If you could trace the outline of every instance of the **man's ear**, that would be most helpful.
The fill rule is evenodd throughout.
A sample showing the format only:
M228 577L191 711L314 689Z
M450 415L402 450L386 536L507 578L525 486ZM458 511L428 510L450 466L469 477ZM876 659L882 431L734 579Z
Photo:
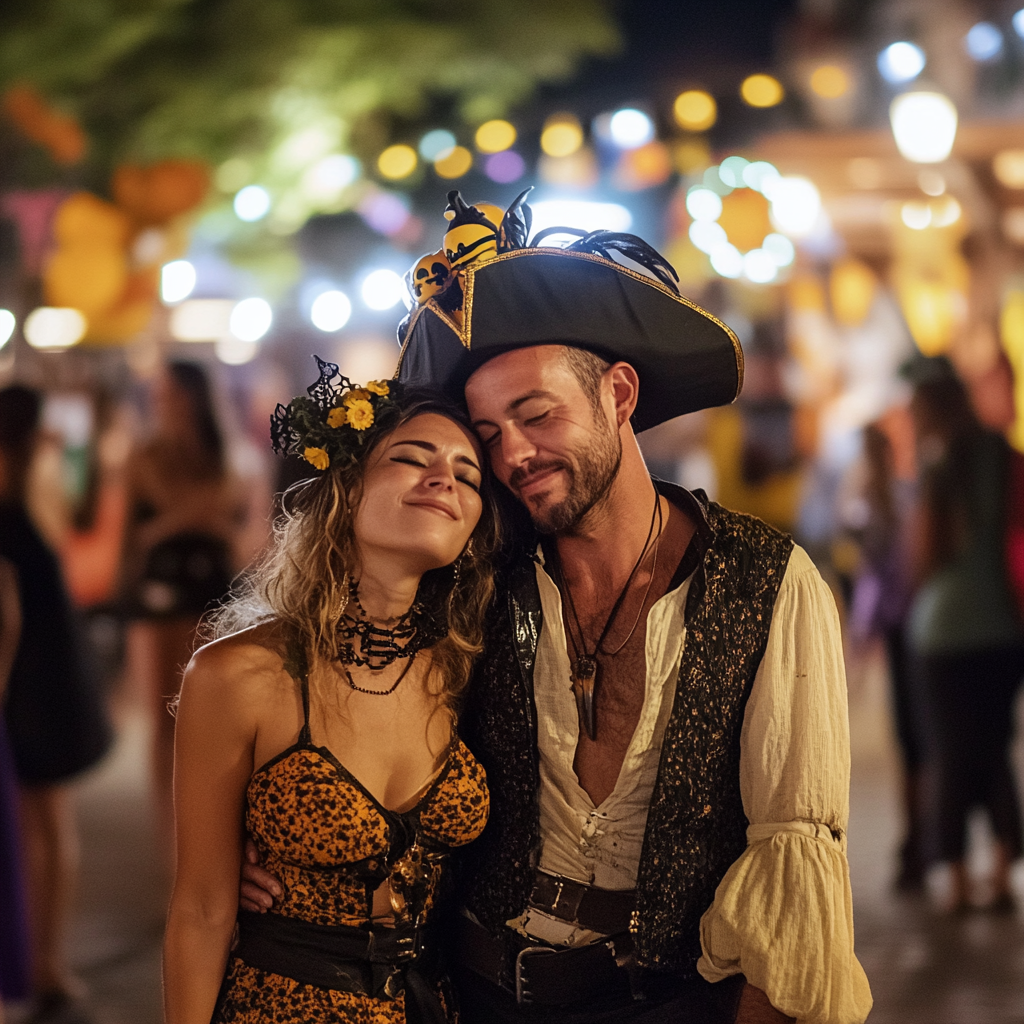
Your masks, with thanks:
M621 361L613 364L605 371L604 378L610 388L615 407L616 425L620 428L629 421L637 405L639 393L639 380L636 371L630 364Z

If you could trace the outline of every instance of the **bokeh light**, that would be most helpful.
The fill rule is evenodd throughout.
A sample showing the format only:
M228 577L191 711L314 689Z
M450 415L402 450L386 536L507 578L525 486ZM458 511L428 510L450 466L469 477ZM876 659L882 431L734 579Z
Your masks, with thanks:
M694 246L701 251L709 254L713 252L720 246L728 243L727 234L720 224L713 220L711 221L695 221L689 226L688 237Z
M4 309L0 309L0 348L4 347L13 335L16 324L16 319L14 315L10 310Z
M456 146L457 140L451 132L444 129L435 129L426 133L421 139L418 147L420 156L426 161L433 162L449 152Z
M255 342L262 338L271 327L273 316L270 304L262 298L253 297L240 300L232 309L229 320L229 330L234 337L244 342Z
M361 293L364 302L371 310L382 311L390 309L402 301L404 290L402 278L396 273L389 269L380 269L370 273L363 282Z
M314 326L324 332L335 332L342 329L349 321L352 311L351 302L346 294L339 290L333 289L320 293L312 303L310 319Z
M734 155L724 159L718 168L718 175L722 182L734 188L742 187L745 183L743 177L745 171L750 163L743 157Z
M815 94L826 99L836 99L848 94L850 87L850 77L844 69L836 65L822 65L814 70L810 78L810 87Z
M1016 12L1012 17L1012 24L1015 31L1019 37L1024 38L1024 8Z
M461 177L471 169L473 162L473 155L466 147L456 146L446 154L434 160L434 169L441 178L451 179Z
M901 94L894 99L890 107L890 119L895 140L901 155L912 162L925 163L941 162L949 156L955 139L957 124L957 109L947 97L939 93L922 91Z
M359 214L368 226L379 233L390 237L400 232L408 222L410 215L408 203L404 196L392 192L382 191L375 191L366 195L357 207Z
M717 105L715 100L707 91L693 89L685 91L678 96L674 102L673 111L677 124L688 131L704 131L710 128L715 124L717 117Z
M267 190L258 185L249 185L239 190L234 197L233 207L238 218L246 222L255 222L266 216L271 206L271 198Z
M497 183L506 184L519 180L525 172L526 168L525 162L521 155L513 150L506 150L490 155L484 163L484 171L488 178Z
M409 176L416 168L418 160L416 151L410 146L403 144L395 144L386 148L379 156L377 162L378 170L382 176L391 180L398 180Z
M188 297L195 288L197 277L195 267L188 260L176 260L166 264L161 268L160 287L162 301L168 305L180 302Z
M795 248L792 242L784 234L772 233L765 237L761 247L765 252L769 254L779 267L790 266L795 260Z
M880 73L884 80L891 84L898 84L913 80L922 72L926 64L926 57L924 51L916 45L907 41L899 41L891 44L880 52L877 59L877 65Z
M761 248L748 251L743 257L743 273L746 278L754 283L763 284L769 283L775 279L778 273L778 265L770 253Z
M977 61L984 62L992 60L999 56L1003 49L1003 35L993 23L982 21L973 25L964 38L964 45L969 55Z
M1010 149L998 152L993 159L992 166L993 172L999 182L1006 187L1016 189L1024 188L1024 149Z
M203 342L214 341L228 333L230 329L230 317L235 304L229 299L188 299L173 308L169 322L169 330L175 340L186 342Z
M84 337L88 325L85 317L79 310L65 307L38 307L26 317L24 324L24 334L27 342L34 348L41 350L63 350L76 344Z
M540 141L541 149L546 155L557 158L569 156L578 151L583 144L584 134L579 121L572 114L556 114L548 119L541 134Z
M241 339L231 334L228 334L217 339L215 345L215 353L220 362L233 366L242 365L251 361L257 355L259 348L258 342Z
M748 105L758 108L769 108L778 104L783 100L785 93L783 87L779 81L770 75L762 74L756 74L747 77L741 85L740 92L741 97Z
M332 154L321 159L311 166L303 175L301 182L302 191L306 198L312 201L329 203L335 201L341 192L358 178L361 170L359 162L354 157L343 154Z
M726 242L715 248L710 255L711 264L716 273L723 277L734 279L740 277L743 271L743 255L730 243Z
M609 133L612 142L621 149L635 149L651 141L655 134L653 122L647 114L635 108L623 108L612 114L609 124Z
M477 130L475 136L476 147L483 153L494 154L508 149L515 143L517 136L516 128L508 121L497 119L483 123Z
M722 201L719 195L709 189L698 186L690 190L686 198L686 209L694 221L715 221L722 214Z
M562 226L574 228L588 232L596 230L627 231L632 227L633 217L628 208L619 204L578 200L553 199L540 201L531 204L533 212L533 231L538 232L549 227Z
M770 202L770 217L772 223L778 231L793 238L805 238L813 232L821 210L821 199L817 187L809 179L798 176L787 176L774 179L765 193Z

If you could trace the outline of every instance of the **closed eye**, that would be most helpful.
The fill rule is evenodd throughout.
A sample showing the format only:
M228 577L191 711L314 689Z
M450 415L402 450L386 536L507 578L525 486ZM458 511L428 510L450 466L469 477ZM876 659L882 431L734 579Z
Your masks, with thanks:
M465 484L472 488L476 493L480 493L480 486L476 482L472 480L467 478L461 477L457 478L460 482Z
M425 468L426 464L425 464L413 459L404 457L392 457L390 461L416 466L420 468Z
M525 425L530 426L536 425L543 421L549 414L549 410L529 418L524 421Z

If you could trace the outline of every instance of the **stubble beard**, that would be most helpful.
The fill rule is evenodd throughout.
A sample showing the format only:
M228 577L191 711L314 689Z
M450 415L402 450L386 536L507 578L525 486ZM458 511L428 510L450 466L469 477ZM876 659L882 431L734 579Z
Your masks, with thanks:
M523 473L524 478L531 473L557 466L565 471L569 490L564 500L551 505L536 509L526 504L535 528L543 535L550 535L574 532L583 520L607 495L618 473L622 456L621 438L602 418L595 417L595 434L591 445L573 451L573 462L557 460L541 464L530 464Z

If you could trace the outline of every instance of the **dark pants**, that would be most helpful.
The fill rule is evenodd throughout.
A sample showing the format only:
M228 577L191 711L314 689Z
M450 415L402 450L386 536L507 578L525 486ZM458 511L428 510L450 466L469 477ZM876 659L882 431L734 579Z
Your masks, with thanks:
M634 1001L628 996L587 1004L559 1006L517 1005L514 995L470 971L462 970L452 974L460 1002L460 1024L628 1024L733 1024L745 981L740 975L712 985L699 980L683 989L684 994L662 1001Z
M1024 649L1016 647L958 654L925 656L920 659L922 689L927 703L927 733L929 852L935 861L962 861L966 847L966 820L972 808L979 805L988 812L995 837L1007 845L1012 858L1022 855L1021 818L1010 753L1014 702L1024 668Z

